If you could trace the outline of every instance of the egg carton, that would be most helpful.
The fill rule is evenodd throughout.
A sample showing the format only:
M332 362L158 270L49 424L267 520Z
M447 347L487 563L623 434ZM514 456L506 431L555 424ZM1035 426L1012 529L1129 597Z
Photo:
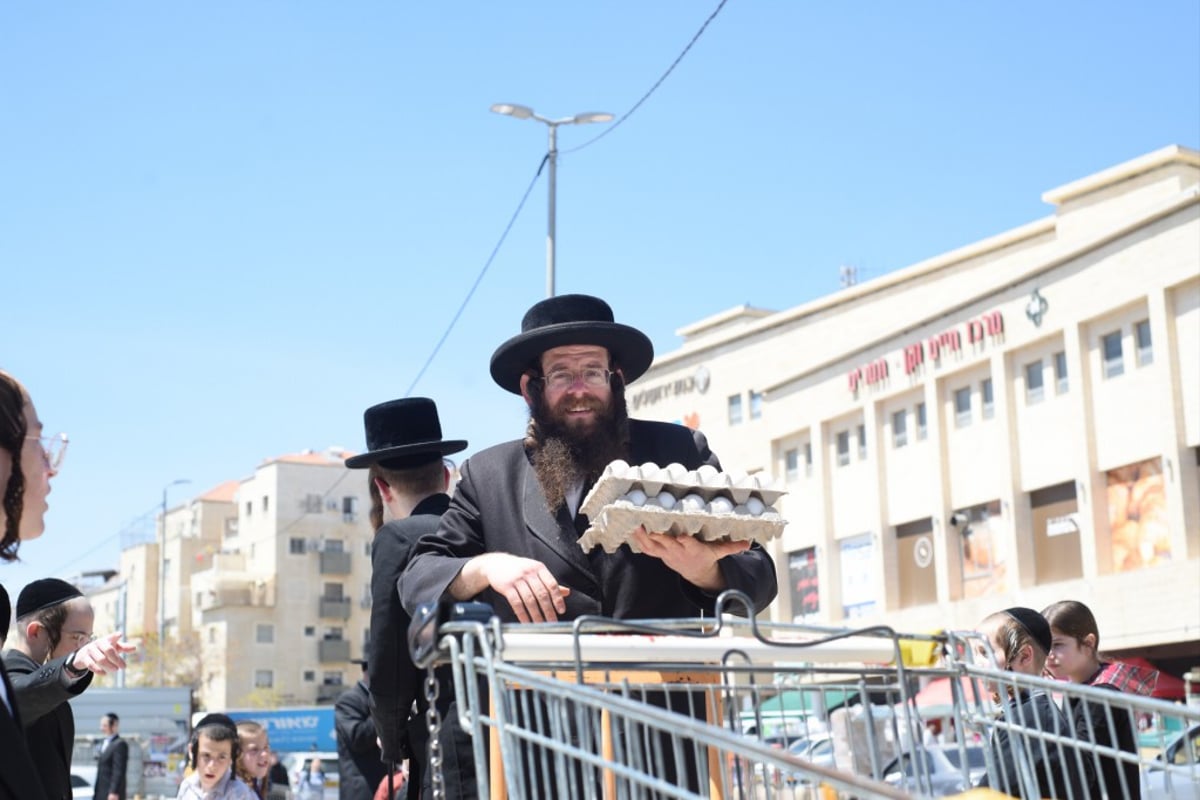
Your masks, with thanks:
M679 499L691 494L699 495L707 504L718 497L729 498L735 506L746 505L751 498L757 498L765 506L773 506L785 492L777 487L768 476L724 473L709 465L705 465L696 470L689 470L676 462L661 468L650 461L641 465L630 465L622 460L616 460L608 465L581 505L580 511L594 519L602 509L636 489L641 491L648 497L657 497L664 491Z
M623 544L628 544L633 552L640 554L641 550L631 536L636 527L643 526L649 531L694 536L705 541L733 540L738 541L755 541L764 546L773 539L781 535L786 522L772 507L768 507L758 516L742 513L715 514L708 511L689 511L634 504L626 500L620 500L606 506L595 516L589 518L590 525L578 541L582 550L587 553L599 545L609 554L613 553Z
M750 475L732 476L707 465L691 471L676 463L661 468L651 462L634 467L619 459L608 466L581 505L580 511L589 517L590 525L578 542L585 553L598 545L611 554L626 542L635 553L641 551L629 537L641 525L649 531L696 536L706 541L727 540L767 542L779 536L786 523L772 506L785 492L774 486L772 480Z

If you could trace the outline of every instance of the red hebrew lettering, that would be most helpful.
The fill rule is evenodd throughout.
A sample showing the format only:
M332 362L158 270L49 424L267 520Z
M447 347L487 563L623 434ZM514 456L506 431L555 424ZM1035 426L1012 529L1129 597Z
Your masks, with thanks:
M938 337L934 336L928 340L928 347L930 358L931 360L936 361L940 360L940 345Z
M911 374L924 362L924 349L922 344L920 342L905 347L904 351L905 367L906 374Z
M854 369L848 374L850 392L857 393L861 370L859 369Z
M985 331L983 322L979 320L972 320L968 322L967 330L968 334L968 343L973 344L983 341Z
M1002 334L1004 329L1003 322L1003 317L1001 311L995 311L985 317L988 334L994 336Z

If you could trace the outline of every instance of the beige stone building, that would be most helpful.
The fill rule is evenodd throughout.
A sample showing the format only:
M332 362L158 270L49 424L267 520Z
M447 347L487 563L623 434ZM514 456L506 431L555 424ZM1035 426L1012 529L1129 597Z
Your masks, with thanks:
M307 452L265 460L248 479L227 482L168 510L163 568L168 683L194 675L200 707L214 709L262 705L304 705L329 703L359 676L361 668L348 661L360 657L369 631L370 533L366 472L345 469L342 462L349 453L333 450L323 453ZM133 638L158 631L158 543L133 545L122 552L118 575L90 595L97 610L96 631L123 629Z
M1058 599L1081 599L1097 612L1105 650L1135 649L1165 661L1200 664L1200 209L1200 152L1169 147L1045 193L1051 216L778 314L744 306L686 326L680 348L662 354L628 393L632 416L683 422L704 430L727 470L766 470L787 486L780 508L789 524L775 546L781 592L771 617L845 624L885 622L899 629L969 628L990 611L1018 604L1040 608Z

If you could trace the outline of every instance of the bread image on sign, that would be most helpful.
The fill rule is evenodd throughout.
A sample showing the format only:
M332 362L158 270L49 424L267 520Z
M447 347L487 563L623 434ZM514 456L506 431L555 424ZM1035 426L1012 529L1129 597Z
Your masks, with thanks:
M630 465L620 459L608 465L581 505L580 512L588 516L590 525L577 542L586 553L599 546L611 554L627 543L635 553L641 551L629 537L637 527L644 526L647 531L694 536L706 541L728 540L757 542L764 545L781 534L786 524L773 505L785 493L766 476L724 473L707 464L694 471L675 463L662 467L650 462L640 465Z

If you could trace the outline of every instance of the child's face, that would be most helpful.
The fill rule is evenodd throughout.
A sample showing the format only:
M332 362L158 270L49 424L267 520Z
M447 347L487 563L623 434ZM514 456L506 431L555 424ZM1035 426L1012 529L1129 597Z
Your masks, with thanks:
M254 734L244 734L240 735L241 751L240 761L244 770L255 778L260 779L266 776L271 766L270 753L266 733L262 731Z
M197 749L197 772L199 776L201 788L206 791L213 789L229 770L231 766L232 756L232 741L215 741L202 733L198 738Z
M1079 640L1052 627L1052 645L1046 661L1046 669L1056 679L1080 683L1086 680L1094 669L1094 656L1092 650Z

